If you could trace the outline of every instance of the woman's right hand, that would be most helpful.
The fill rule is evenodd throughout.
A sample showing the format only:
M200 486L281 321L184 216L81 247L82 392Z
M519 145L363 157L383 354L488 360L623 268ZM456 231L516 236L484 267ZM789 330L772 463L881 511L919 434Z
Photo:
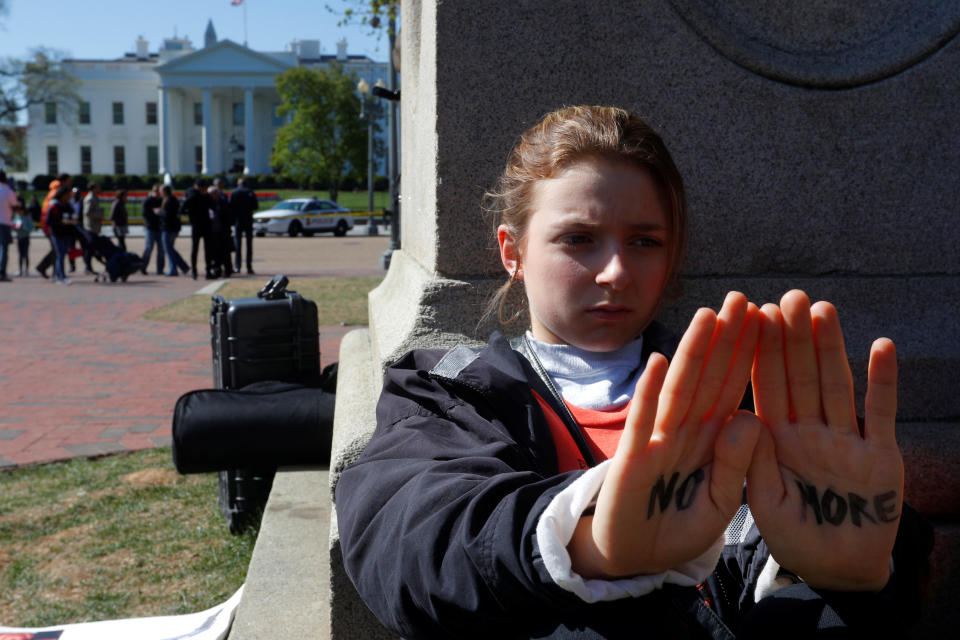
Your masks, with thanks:
M730 292L719 314L700 308L687 329L669 366L664 355L652 354L638 383L620 443L597 499L594 515L582 517L568 547L574 571L586 578L608 578L659 573L692 560L706 552L721 535L741 503L744 478L763 424L752 412L736 412L749 379L758 337L758 310L742 293Z

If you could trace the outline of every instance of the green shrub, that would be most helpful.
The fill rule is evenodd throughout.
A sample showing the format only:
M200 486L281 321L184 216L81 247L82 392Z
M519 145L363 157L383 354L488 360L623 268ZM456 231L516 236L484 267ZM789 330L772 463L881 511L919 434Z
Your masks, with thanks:
M264 174L260 182L260 188L267 189L273 189L277 188L277 178L272 174Z
M45 192L49 190L49 186L55 177L44 174L38 174L32 179L31 183L35 191Z
M177 174L172 176L172 180L174 189L182 190L188 188L193 185L196 179L196 176L192 174Z
M92 174L87 176L88 182L96 182L102 190L113 191L116 187L116 183L113 175L107 174Z

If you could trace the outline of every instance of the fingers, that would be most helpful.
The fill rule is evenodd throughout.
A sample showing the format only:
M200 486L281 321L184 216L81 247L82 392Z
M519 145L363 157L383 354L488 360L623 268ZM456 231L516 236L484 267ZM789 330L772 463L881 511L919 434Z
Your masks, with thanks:
M811 315L819 372L821 405L826 424L840 432L857 433L856 414L854 404L854 386L845 348L843 336L835 307L831 303L821 301L812 306Z
M774 440L768 429L764 428L758 435L753 454L746 476L748 495L748 502L758 508L779 504L783 500L786 490L778 462Z
M703 362L709 351L712 337L717 324L717 318L713 311L707 308L702 308L697 311L683 336L667 372L659 400L660 410L657 417L654 437L658 437L679 425L687 413L696 392Z
M721 510L731 516L741 503L743 482L752 459L756 443L767 427L753 414L746 411L739 411L726 423L716 439L711 477L711 494L713 501Z
M759 336L756 356L753 364L752 381L756 414L769 425L782 424L790 419L790 403L784 355L782 313L777 305L769 303L761 307L759 317Z
M879 444L896 446L895 427L897 404L897 370L896 351L894 343L886 338L878 338L872 345L868 369L868 383L865 404L865 439Z
M617 455L638 456L647 446L651 438L658 409L658 399L668 368L667 358L658 353L651 353L643 372L637 383L620 442L617 449Z
M711 413L715 416L725 418L733 413L739 406L746 388L746 384L749 379L759 336L759 311L754 303L748 303L746 314L736 347L736 351L723 387Z
M708 354L698 380L696 392L686 416L688 420L699 423L715 404L723 389L731 369L731 361L736 351L747 313L748 303L745 296L738 292L729 292L717 317L717 321Z
M819 374L813 335L809 298L802 291L792 290L783 296L780 306L783 319L784 341L784 356L786 361L787 381L793 420L798 423L818 422L822 420Z

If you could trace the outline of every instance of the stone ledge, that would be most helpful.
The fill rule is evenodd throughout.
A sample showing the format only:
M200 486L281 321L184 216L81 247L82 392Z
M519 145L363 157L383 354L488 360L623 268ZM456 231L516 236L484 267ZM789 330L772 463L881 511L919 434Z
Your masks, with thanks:
M332 508L328 490L328 471L322 468L282 468L276 475L264 513L247 576L243 595L229 634L229 640L259 640L279 635L304 639L326 640L330 638L329 579L329 562L323 533L329 525Z
M370 330L358 329L345 335L340 346L336 408L335 412L329 490L323 499L329 499L335 489L340 473L360 456L376 425L375 408L381 386L380 365L373 357ZM331 639L336 640L352 639L359 640L386 640L395 637L384 628L361 600L344 569L339 539L335 508L331 509L327 558L329 565L328 617Z

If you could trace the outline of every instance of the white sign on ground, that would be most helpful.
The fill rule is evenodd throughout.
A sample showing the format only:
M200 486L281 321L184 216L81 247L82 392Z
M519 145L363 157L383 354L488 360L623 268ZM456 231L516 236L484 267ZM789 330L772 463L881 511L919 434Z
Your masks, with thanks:
M52 626L41 628L26 628L0 627L0 640L128 640L132 638L143 640L225 640L243 591L243 586L226 602L204 611L185 615L127 619Z

